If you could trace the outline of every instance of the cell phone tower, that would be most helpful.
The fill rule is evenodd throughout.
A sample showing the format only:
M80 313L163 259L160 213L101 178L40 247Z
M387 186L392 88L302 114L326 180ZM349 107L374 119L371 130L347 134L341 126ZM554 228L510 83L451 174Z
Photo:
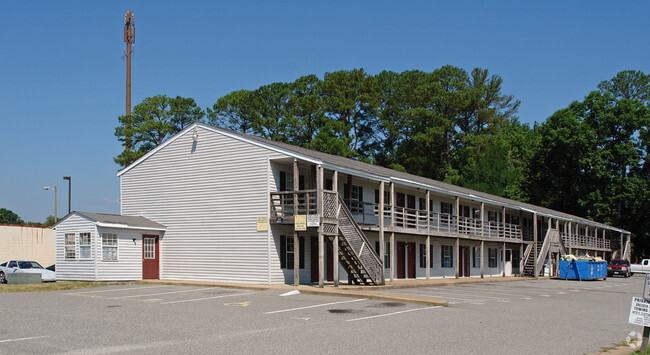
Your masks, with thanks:
M134 15L130 10L127 10L124 18L125 23L124 28L124 42L127 43L125 52L127 69L126 67L126 114L127 116L131 114L131 58L134 48L135 38ZM131 137L127 135L125 147L129 151L131 147Z

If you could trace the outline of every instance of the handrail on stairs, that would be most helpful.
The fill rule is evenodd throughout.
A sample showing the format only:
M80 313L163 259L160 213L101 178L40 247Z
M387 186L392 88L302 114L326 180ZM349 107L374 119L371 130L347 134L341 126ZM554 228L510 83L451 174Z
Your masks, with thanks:
M362 265L375 284L384 284L384 274L382 268L382 264L378 256L372 248L370 247L365 248L379 267L380 270L376 271L377 275L372 274L368 268L369 266L364 263L361 258L361 253L364 249L365 245L370 245L369 241L354 219L351 213L345 204L341 196L338 194L339 202L339 211L343 211L346 217L361 239L362 240L362 244L359 251L355 250L349 242L350 248Z
M543 264L550 247L550 240L549 235L553 229L548 229L539 253L537 256L536 265L536 269L538 274L539 273ZM536 277L540 274L534 276L536 276Z
M523 271L532 251L533 243L529 243L531 244L528 244L524 252L523 257L520 262L520 269L523 275Z

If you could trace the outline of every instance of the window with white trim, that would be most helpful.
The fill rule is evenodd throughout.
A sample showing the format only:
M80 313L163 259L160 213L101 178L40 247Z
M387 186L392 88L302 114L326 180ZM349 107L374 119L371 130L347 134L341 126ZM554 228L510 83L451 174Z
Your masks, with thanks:
M146 237L144 239L144 259L154 259L156 258L155 251L155 246L156 238Z
M441 252L441 267L444 268L453 268L453 262L454 264L453 257L453 246L449 245L442 245Z
M480 267L480 247L473 247L473 267L475 268Z
M74 233L66 233L65 236L65 259L75 259L75 241L76 237Z
M492 268L496 268L497 266L497 255L498 249L494 248L488 248L489 259L488 266L488 267Z
M80 233L79 236L79 251L80 253L79 258L82 259L91 259L91 233Z
M113 233L102 233L102 260L117 260L118 256L118 239L117 234Z

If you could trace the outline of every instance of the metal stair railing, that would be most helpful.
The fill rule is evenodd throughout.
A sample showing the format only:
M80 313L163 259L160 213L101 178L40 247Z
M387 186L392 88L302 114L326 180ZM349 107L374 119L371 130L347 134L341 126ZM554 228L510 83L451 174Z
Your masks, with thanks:
M370 243L354 219L351 213L348 209L340 195L339 196L339 211L338 215L340 236L342 236L343 242L349 246L350 256L357 265L360 272L357 276L361 282L366 283L362 274L365 273L373 284L378 285L384 284L384 275L383 266L379 258L370 246Z

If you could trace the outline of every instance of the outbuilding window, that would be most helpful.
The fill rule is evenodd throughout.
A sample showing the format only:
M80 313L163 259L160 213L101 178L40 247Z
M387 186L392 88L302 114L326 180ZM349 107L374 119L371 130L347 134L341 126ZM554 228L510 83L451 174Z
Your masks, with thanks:
M90 259L91 257L91 234L89 233L80 233L80 240L79 247L80 255L80 259Z
M75 236L74 232L69 234L65 234L65 259L75 259Z
M102 260L118 260L118 241L117 234L113 233L102 233Z

